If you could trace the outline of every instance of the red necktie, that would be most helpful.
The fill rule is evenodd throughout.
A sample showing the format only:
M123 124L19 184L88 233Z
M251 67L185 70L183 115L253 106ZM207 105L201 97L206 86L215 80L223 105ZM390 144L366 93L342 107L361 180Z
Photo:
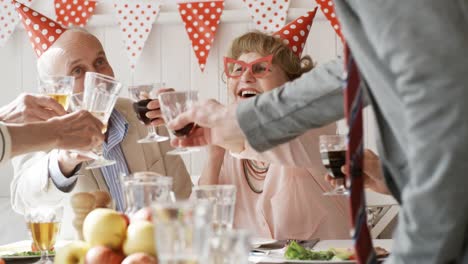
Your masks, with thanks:
M350 182L350 192L351 218L353 229L351 233L354 241L354 245L358 263L362 264L367 263L377 263L375 252L374 252L367 222L364 187L362 171L363 161L363 121L362 116L363 92L360 87L360 78L358 69L353 57L347 44L345 42L345 70L347 73L347 77L344 89L345 95L344 99L345 109L345 113L349 130L348 135L348 148L346 156L346 165Z

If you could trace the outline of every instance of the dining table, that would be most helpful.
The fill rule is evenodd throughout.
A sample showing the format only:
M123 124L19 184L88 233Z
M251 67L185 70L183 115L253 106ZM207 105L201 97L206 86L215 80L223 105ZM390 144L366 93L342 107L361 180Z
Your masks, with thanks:
M308 263L313 264L349 264L356 263L353 261L310 261L286 260L283 256L287 242L290 241L274 241L270 240L266 242L268 243L255 245L250 254L248 259L250 264L304 264ZM328 250L331 248L347 248L351 249L353 246L353 240L326 240L312 239L314 240L296 241L305 248L313 250ZM13 252L30 251L31 240L24 240L0 246L0 256L9 252ZM20 257L16 258L8 257L3 257L7 264L34 264L39 258L37 257ZM374 239L373 244L390 252L392 248L392 239ZM58 241L56 247L58 248L70 242L68 241Z

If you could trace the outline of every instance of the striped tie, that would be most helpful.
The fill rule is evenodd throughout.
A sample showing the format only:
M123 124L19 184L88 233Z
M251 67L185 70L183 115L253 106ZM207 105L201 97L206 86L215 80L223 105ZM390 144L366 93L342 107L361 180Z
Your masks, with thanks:
M354 241L354 245L358 263L362 264L367 263L377 263L376 256L373 248L367 221L365 206L365 198L363 178L362 174L363 158L363 131L362 108L363 92L360 88L360 78L358 69L347 44L345 42L345 65L347 73L347 78L344 86L345 92L344 102L345 106L345 113L349 129L348 136L348 148L346 158L346 163L348 174L350 178L350 193L351 217L352 225L354 228L351 233Z

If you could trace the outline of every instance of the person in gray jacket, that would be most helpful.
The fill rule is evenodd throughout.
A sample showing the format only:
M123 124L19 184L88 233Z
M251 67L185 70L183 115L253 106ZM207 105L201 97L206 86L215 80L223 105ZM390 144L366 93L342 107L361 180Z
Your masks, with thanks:
M464 175L468 168L468 105L465 101L468 96L468 57L460 55L468 48L468 1L437 1L433 0L391 1L348 1L336 1L336 11L341 23L344 35L353 53L365 84L368 98L375 112L380 137L379 153L387 186L391 192L401 204L398 227L395 232L392 252L386 263L468 263L468 203L465 188L468 184L468 177ZM189 122L196 122L199 126L190 136L172 141L177 145L200 145L211 143L227 146L235 150L242 149L244 135L252 147L259 151L263 151L296 137L309 129L322 126L343 117L342 96L342 62L336 61L320 66L294 82L287 84L283 87L242 102L238 106L226 108L214 101L210 101L187 112L168 125L170 129L177 129Z

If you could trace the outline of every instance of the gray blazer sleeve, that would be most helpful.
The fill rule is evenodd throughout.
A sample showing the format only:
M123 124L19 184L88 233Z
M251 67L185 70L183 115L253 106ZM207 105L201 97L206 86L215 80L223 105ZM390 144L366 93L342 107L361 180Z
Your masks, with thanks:
M372 20L368 21L371 26L367 29L371 43L379 53L380 58L385 61L394 77L396 91L403 102L402 109L393 109L404 113L406 123L398 129L402 136L406 136L408 144L406 149L410 173L408 181L402 189L402 207L399 217L394 246L388 263L435 263L468 263L468 203L467 194L468 178L466 174L468 170L468 92L467 55L462 55L468 46L467 30L468 1L440 1L412 0L407 1L361 1L356 10Z
M300 135L309 129L317 128L340 119L344 116L343 103L342 81L343 71L343 62L340 60L336 60L318 66L295 81L287 83L282 87L247 100L242 101L237 108L237 116L239 124L249 143L256 151L264 151L282 143L286 142Z

